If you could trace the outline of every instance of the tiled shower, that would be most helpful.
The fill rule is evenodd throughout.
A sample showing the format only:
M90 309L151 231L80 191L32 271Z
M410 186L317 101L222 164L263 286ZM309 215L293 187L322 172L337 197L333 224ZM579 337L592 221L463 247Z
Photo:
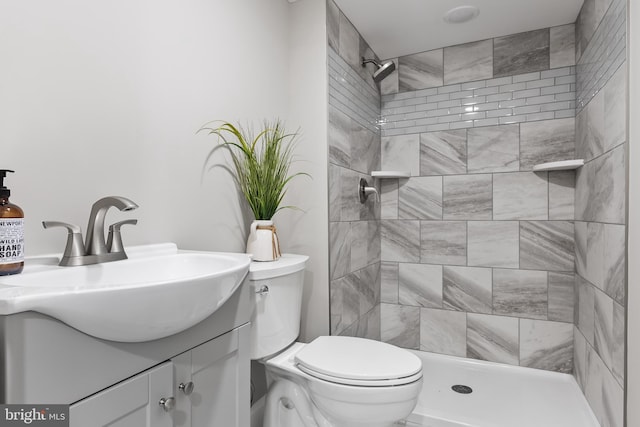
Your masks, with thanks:
M373 338L409 348L575 374L601 425L622 425L624 370L625 235L626 149L625 3L620 0L586 0L575 24L548 28L393 58L399 69L381 83L380 93L370 77L372 71L360 67L360 57L375 55L332 0L328 0L331 325L332 333ZM532 172L537 163L583 158L586 165L576 171ZM359 203L356 184L361 177L378 186L381 202ZM411 179L372 179L371 170L411 171Z
M627 78L626 73L626 1L614 0L605 2L586 1L577 22L576 42L577 68L576 153L587 162L577 173L575 207L576 270L576 327L574 331L574 373L601 425L621 426L624 406L624 376L626 279L625 275L627 166L626 111Z

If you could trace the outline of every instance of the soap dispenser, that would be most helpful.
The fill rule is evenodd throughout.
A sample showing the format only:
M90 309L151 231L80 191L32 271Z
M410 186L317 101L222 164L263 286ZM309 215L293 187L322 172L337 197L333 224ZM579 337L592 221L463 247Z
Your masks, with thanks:
M0 169L0 276L15 274L22 272L24 265L24 213L22 209L16 205L9 202L10 190L4 186L4 180L8 172L14 173L12 170Z

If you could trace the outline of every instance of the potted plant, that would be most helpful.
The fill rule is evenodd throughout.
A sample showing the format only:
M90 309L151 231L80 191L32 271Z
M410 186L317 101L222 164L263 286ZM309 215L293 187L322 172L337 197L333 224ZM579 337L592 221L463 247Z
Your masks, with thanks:
M294 206L281 206L288 184L297 175L309 175L305 173L288 173L293 159L293 154L297 133L286 133L283 123L278 119L271 123L265 122L264 126L255 137L253 132L225 121L210 122L199 129L218 136L218 142L230 152L235 174L235 179L255 218L251 225L246 252L252 254L255 261L276 261L281 255L278 237L272 218L279 210Z

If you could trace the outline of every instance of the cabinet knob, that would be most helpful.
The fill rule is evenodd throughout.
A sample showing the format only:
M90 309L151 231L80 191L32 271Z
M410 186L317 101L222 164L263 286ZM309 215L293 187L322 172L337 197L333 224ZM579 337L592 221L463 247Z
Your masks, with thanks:
M172 410L175 406L175 399L174 397L170 397L168 398L161 398L159 402L159 405L163 408L165 412L168 412Z
M180 383L179 386L179 390L181 390L185 395L189 395L193 392L194 388L194 383L190 381L187 383Z

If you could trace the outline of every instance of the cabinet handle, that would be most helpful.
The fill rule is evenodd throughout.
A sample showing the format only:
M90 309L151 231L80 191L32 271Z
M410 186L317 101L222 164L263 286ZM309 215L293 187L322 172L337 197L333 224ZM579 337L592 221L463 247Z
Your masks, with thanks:
M190 381L187 383L180 383L179 386L179 390L181 390L185 395L189 395L193 392L194 388L194 383Z
M168 412L172 410L175 406L175 399L174 397L170 397L168 398L161 398L159 402L159 405L163 408L165 412Z

